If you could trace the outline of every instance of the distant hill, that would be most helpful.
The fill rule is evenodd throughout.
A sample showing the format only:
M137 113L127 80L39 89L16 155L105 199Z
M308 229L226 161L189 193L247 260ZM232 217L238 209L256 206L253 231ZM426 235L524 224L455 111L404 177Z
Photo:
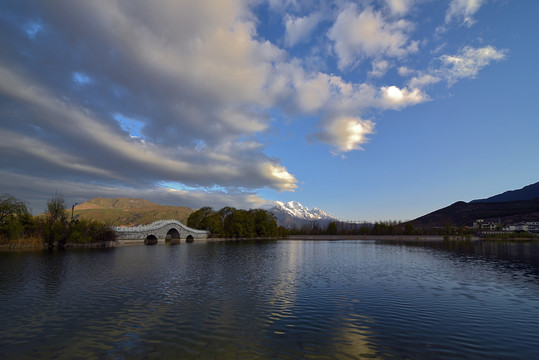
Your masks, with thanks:
M471 226L475 220L481 219L492 222L500 222L503 224L508 224L526 221L539 221L539 182L516 190L509 191L484 199L474 200L468 203L460 201L449 206L430 213L410 222L417 227L442 227L447 224L459 226Z
M108 223L112 225L127 225L131 226L148 224L154 221L162 219L176 219L186 224L189 215L196 210L187 207L159 205L147 200L132 198L107 198L99 197L75 206L74 214L78 215L82 218L90 219Z
M503 224L508 224L526 221L539 221L539 199L534 200L524 201L498 202L493 203L487 202L482 203L478 202L474 203L458 202L451 205L418 218L410 222L416 227L422 227L426 228L433 227L442 227L447 224L459 226L471 226L475 220L482 219L486 221L498 222L499 221Z
M500 202L515 201L530 200L539 199L539 182L529 185L517 190L512 190L484 199L480 199L471 201L471 203L475 203L480 202L484 203L487 202Z

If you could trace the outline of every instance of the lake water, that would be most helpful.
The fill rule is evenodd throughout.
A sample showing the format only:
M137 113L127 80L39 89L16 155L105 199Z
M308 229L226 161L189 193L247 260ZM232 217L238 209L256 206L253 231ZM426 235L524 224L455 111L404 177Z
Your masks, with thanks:
M367 358L398 359L539 359L539 243L460 242L408 243L345 240L332 241L208 242L181 245L131 246L114 249L19 253L0 253L0 359L24 358L175 359L344 359Z

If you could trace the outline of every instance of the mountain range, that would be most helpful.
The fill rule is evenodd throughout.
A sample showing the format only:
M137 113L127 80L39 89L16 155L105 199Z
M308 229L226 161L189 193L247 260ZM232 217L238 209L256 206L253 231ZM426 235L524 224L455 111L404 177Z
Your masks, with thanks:
M159 219L177 219L185 224L189 215L196 210L186 207L158 205L147 200L132 198L107 198L99 197L77 205L74 209L74 214L80 217L105 222L114 225L138 225L147 224ZM291 201L286 203L281 202L277 202L273 208L269 209L276 217L279 225L289 228L300 228L305 225L311 225L316 224L321 227L326 227L329 222L338 220L335 217L315 207L310 209L295 201Z
M471 201L471 203L501 202L514 201L522 201L538 199L539 197L539 182L529 185L517 190L513 190L507 191L501 194L495 195L488 198L476 200Z
M474 221L480 219L508 224L526 221L539 221L539 182L517 189L509 191L483 199L473 200L468 203L460 201L410 221L417 228L442 227L448 224L456 226L471 226ZM185 223L190 214L196 210L187 207L159 205L143 199L125 198L116 198L110 199L99 197L75 206L75 214L85 218L106 222L112 225L134 225L147 224L159 219L177 219ZM326 228L331 221L340 221L333 216L315 207L311 209L295 201L283 202L277 201L269 211L275 215L279 225L290 229L316 225L321 228Z
M315 207L311 209L295 201L290 201L285 203L277 201L275 206L268 210L276 216L278 224L290 229L295 228L299 229L303 226L311 226L315 224L322 228L326 228L329 223L333 221L338 221L335 217Z
M524 187L520 189L509 191L483 199L473 200L468 203L460 201L441 209L435 211L411 221L414 226L426 228L431 227L442 227L448 224L458 226L471 226L475 220L482 219L488 222L499 222L503 224L511 224L520 222L535 221L539 221L539 182Z

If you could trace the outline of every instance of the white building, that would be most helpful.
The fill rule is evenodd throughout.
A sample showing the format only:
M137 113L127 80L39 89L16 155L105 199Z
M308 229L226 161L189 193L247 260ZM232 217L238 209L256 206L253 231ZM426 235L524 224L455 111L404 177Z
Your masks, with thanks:
M486 222L482 219L479 219L473 222L473 228L476 228L483 231L489 231L496 230L499 223L491 222Z
M507 225L503 228L504 231L519 232L539 233L539 222L521 222L523 223L519 223Z

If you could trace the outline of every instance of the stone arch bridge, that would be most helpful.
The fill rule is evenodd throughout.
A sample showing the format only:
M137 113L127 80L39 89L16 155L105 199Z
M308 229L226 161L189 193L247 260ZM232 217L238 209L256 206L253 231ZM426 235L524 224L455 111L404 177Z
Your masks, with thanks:
M184 225L180 222L176 220L160 220L147 225L142 225L130 227L113 227L113 229L117 235L117 239L123 243L139 243L149 245L161 243L168 243L172 244L184 242L193 242L196 240L202 240L207 239L209 235L208 231L193 229Z

